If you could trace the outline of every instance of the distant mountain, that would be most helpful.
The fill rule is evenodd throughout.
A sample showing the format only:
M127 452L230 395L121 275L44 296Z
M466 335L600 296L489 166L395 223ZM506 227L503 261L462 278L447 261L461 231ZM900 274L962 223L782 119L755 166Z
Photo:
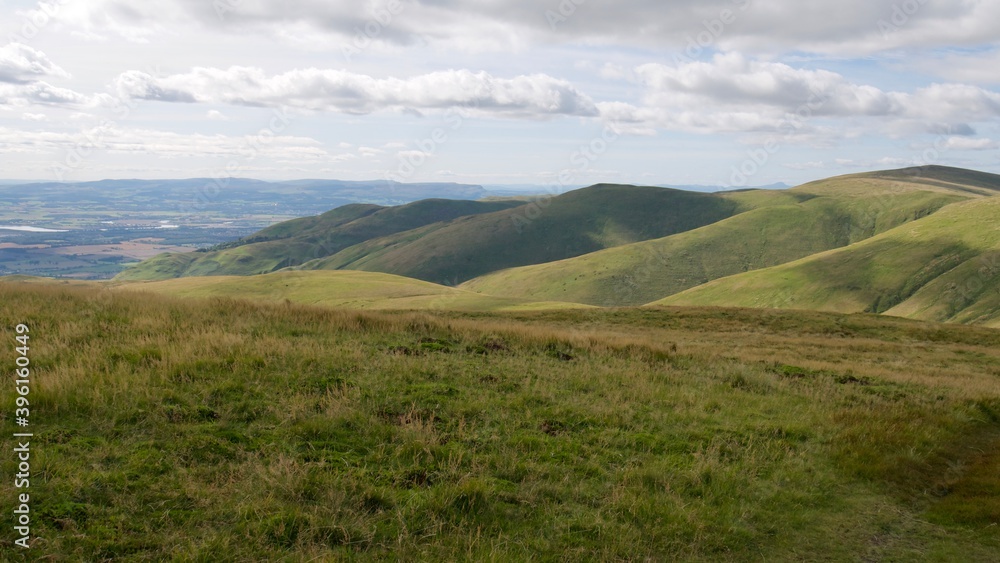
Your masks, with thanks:
M470 201L429 199L394 207L388 207L366 204L352 204L340 207L318 216L307 217L279 223L240 240L218 246L203 252L159 255L121 273L115 278L119 280L157 280L188 276L225 275L251 275L272 272L282 268L297 266L314 259L331 256L344 249L368 240L459 217L503 210L523 205L524 201Z
M549 198L463 202L434 200L395 207L349 205L323 215L286 222L205 253L160 256L120 276L123 280L279 270L290 276L296 270L362 270L451 285L462 281L457 294L414 284L420 295L451 295L469 307L564 306L568 303L598 306L673 305L790 308L840 312L873 312L928 320L1000 326L1000 196L1000 175L936 166L839 176L787 189L755 189L706 194L652 187L597 185ZM167 289L193 287L225 293L227 284L251 289L257 282L178 282ZM369 297L381 307L422 308L437 297L421 297L387 304L381 296ZM306 276L308 291L323 295L323 284L365 278ZM341 303L352 290L330 286L328 299ZM374 278L383 287L395 287L395 278ZM267 282L255 291L272 291ZM481 306L470 294L483 296Z
M212 208L224 209L232 203L255 203L272 208L279 214L310 215L352 203L369 203L383 205L398 205L430 198L476 200L491 195L481 186L450 183L401 183L385 180L357 181L325 180L301 180L282 182L271 182L240 178L194 178L173 180L107 180L71 183L47 182L30 183L23 186L0 184L0 195L29 193L35 197L64 202L68 205L83 204L107 204L116 202L148 202L147 208L178 211Z

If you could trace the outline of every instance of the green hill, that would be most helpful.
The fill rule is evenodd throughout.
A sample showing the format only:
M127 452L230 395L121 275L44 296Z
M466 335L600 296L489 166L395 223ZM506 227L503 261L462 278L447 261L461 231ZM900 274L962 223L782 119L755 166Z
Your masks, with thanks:
M736 202L726 197L661 188L602 184L571 192L522 207L440 223L359 244L330 257L305 264L302 269L345 269L386 272L445 284L454 285L480 275L505 268L548 262L585 254L607 248L665 236L694 229L730 217L741 209Z
M722 195L748 211L699 229L659 239L614 248L566 260L491 273L465 283L463 288L488 294L547 300L569 301L605 306L641 305L734 274L766 268L858 242L902 224L930 215L948 204L988 194L1000 186L1000 176L938 167L842 176L808 184L784 192L748 191Z
M282 271L263 275L187 277L160 281L122 283L114 286L117 290L150 292L184 298L239 298L267 302L282 302L356 309L498 311L544 309L583 308L588 307L580 304L548 302L533 302L515 298L493 297L413 279L388 274L352 271Z
M9 343L0 348L0 364L11 370L0 392L6 431L0 437L0 512L8 519L0 543L0 561L995 561L1000 549L1000 331L864 315L708 309L574 310L514 313L383 313L222 299L186 300L157 295L48 284L0 283L0 324ZM22 398L11 376L18 357L28 357L30 394ZM13 515L29 511L31 549L17 548ZM30 426L14 427L15 399L29 411ZM14 327L28 323L23 356ZM30 488L15 487L18 472L30 473ZM30 441L28 460L16 454ZM34 434L16 438L15 428Z
M237 275L251 275L271 272L337 253L343 249L367 240L462 216L493 212L524 205L524 201L473 201L428 199L401 206L389 207L361 204L346 205L318 216L301 218L276 224L238 241L218 246L208 251L180 254L164 254L143 262L121 273L116 279L120 281L159 280L188 276Z
M990 197L952 204L931 216L896 228L862 242L776 267L721 279L659 301L653 304L713 305L806 309L843 312L864 311L931 320L961 322L1000 326L1000 198Z

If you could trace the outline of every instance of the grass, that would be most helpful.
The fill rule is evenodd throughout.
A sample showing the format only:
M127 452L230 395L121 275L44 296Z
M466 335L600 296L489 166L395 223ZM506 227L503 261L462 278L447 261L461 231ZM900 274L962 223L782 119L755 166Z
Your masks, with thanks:
M9 530L2 537L5 560L475 560L782 560L993 561L1000 546L997 499L1000 414L1000 332L982 328L932 324L873 316L703 308L425 313L366 312L222 299L180 299L94 287L12 282L0 285L0 326L7 328L11 345L0 348L0 364L13 366L13 326L24 321L32 326L33 534L38 537L29 553L13 549ZM15 490L7 479L0 486L0 512L11 514ZM13 474L13 455L0 456L3 473ZM12 386L3 386L0 403L13 404ZM8 432L0 448L12 452Z
M364 241L463 216L493 212L523 205L520 201L496 201L486 202L455 200L428 199L408 204L392 207L361 204L345 205L318 216L295 219L271 226L243 239L220 245L205 252L178 254L163 254L132 267L115 278L120 281L161 280L187 276L234 275L246 276L272 272L333 254Z
M602 306L637 306L654 301L724 277L775 266L851 244L937 211L944 206L965 199L962 195L912 189L898 193L877 193L847 197L842 194L814 195L804 187L784 192L754 191L725 195L750 210L704 227L667 237L609 249L566 260L494 272L465 283L462 288L487 294L541 300L567 301Z
M996 219L1000 214L1000 199L990 197L953 204L930 216L850 246L772 268L741 274L706 284L657 302L663 304L778 307L848 312L868 311L937 321L968 322L1000 327L1000 233Z
M344 269L385 272L450 285L457 285L472 278L505 268L548 262L581 255L611 247L657 238L697 228L729 217L740 210L740 205L721 196L661 188L612 185L597 185L504 211L463 218L368 241L346 249L332 256L304 264L304 269Z
M117 283L112 286L117 290L150 292L181 297L239 297L253 300L360 309L501 311L541 309L582 308L587 306L573 303L537 302L515 298L493 297L404 277L378 273L353 271L284 271L254 276L221 276L189 277L153 282Z

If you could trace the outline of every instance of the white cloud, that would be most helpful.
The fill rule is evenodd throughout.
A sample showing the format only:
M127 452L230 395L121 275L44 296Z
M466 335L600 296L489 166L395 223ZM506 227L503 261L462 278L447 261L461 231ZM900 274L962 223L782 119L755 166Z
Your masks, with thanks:
M821 161L808 161L810 162L792 163L788 163L781 165L784 167L793 170L799 171L804 170L821 169L826 168L826 164Z
M970 123L1000 119L1000 93L969 85L957 84L935 84L909 92L885 91L870 85L853 83L840 74L823 70L798 69L782 63L751 59L738 52L715 55L710 61L681 63L673 66L656 63L641 65L634 70L645 90L641 106L613 101L597 103L603 119L637 127L710 133L729 132L782 132L800 135L819 132L824 119L876 120L875 127L883 132L932 133L973 134ZM843 134L849 128L846 124L839 127Z
M46 114L27 113L22 114L22 119L28 121L39 122L48 120Z
M229 119L218 110L209 110L206 114L206 118L210 120L217 121L225 121Z
M38 106L61 106L77 108L84 107L93 107L103 103L111 103L107 96L99 95L88 96L69 89L53 86L45 82L34 82L27 84L6 84L0 83L0 107L7 106L17 107Z
M988 138L978 138L976 139L964 137L949 137L944 144L944 148L954 150L993 150L1000 148L1000 144Z
M42 52L21 43L12 42L0 48L0 83L17 84L24 84L32 82L44 77L70 78L70 74L54 63Z
M587 2L520 0L483 0L463 2L420 2L412 0L380 0L362 4L352 0L217 0L163 0L141 3L122 0L94 0L64 4L53 17L62 24L100 37L111 34L142 42L181 24L236 33L251 31L300 43L329 44L332 40L347 44L367 27L375 43L408 46L424 43L503 51L550 43L637 45L647 47L682 49L702 36L713 47L759 52L790 50L824 53L868 54L909 47L926 48L948 45L967 45L1000 41L1000 3L989 1L947 0L843 0L839 2L766 0L626 0L614 2Z
M164 158L197 157L212 157L248 160L259 158L281 159L299 162L308 161L324 162L330 156L318 141L308 138L288 136L269 136L265 142L251 137L219 135L185 134L150 129L128 128L111 125L91 128L74 132L25 131L0 127L0 145L5 153L56 155L75 150L81 153L105 152L111 154L144 154Z
M158 77L139 71L122 73L115 81L114 88L122 97L173 102L196 102L275 107L287 107L354 114L367 114L379 111L440 110L459 107L486 114L524 118L542 118L557 115L595 116L598 112L591 99L574 88L570 83L543 74L523 75L509 79L492 77L489 73L464 70L441 71L408 78L379 78L341 70L299 69L268 77L261 68L231 67L229 69L197 68L186 74Z

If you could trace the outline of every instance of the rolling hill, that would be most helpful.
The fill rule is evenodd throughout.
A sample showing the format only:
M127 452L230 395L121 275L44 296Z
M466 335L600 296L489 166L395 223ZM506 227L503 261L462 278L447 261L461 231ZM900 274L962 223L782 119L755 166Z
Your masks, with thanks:
M500 269L554 261L600 250L686 231L719 221L741 211L740 205L731 199L714 194L704 194L661 188L601 184L567 193L518 208L454 220L371 240L344 250L332 256L304 264L302 269L344 269L385 272L451 285Z
M265 302L291 303L353 309L494 311L509 311L543 309L587 308L588 306L574 303L536 302L515 298L493 297L413 279L388 274L352 271L284 271L267 274L248 276L223 276L189 277L159 281L123 283L112 286L117 291L140 291L187 298L237 298Z
M120 281L159 280L189 276L230 275L250 275L266 273L337 253L341 250L367 240L467 215L493 212L524 205L523 201L504 200L498 201L477 201L428 199L404 205L391 207L362 204L345 205L318 216L306 217L276 224L241 240L219 246L204 252L177 254L163 254L141 263L121 273L116 279Z
M1000 327L1000 199L991 196L950 205L931 216L896 228L851 246L819 254L780 266L723 278L655 302L660 305L708 305L806 309L841 312L874 312L926 320L959 322Z
M845 247L908 222L923 218L950 204L991 194L1000 186L1000 176L940 167L930 167L844 176L807 184L785 191L749 191L722 195L750 210L702 228L659 239L614 248L566 260L490 273L465 283L462 288L484 293L533 299L569 301L605 306L630 306L644 304L723 277L774 266L836 248Z

